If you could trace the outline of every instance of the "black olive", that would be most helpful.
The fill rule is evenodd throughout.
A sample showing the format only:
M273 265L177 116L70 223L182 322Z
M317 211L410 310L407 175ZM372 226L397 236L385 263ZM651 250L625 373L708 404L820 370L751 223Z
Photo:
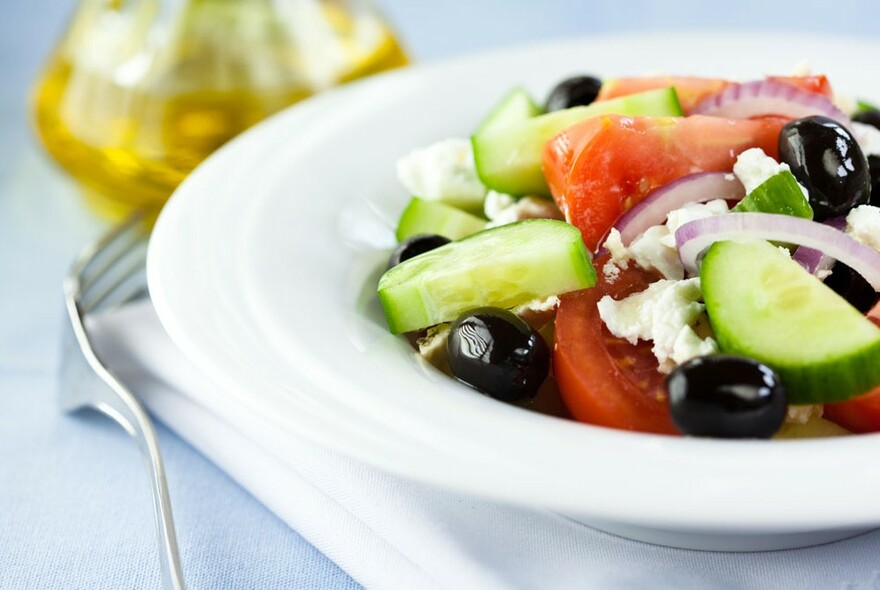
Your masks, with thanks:
M591 76L578 76L564 80L554 87L546 100L545 109L549 112L570 108L576 106L588 105L596 100L602 85L601 79Z
M859 112L852 117L852 120L858 122L870 125L880 130L880 110L873 108L868 108Z
M443 236L432 234L420 234L411 237L401 242L391 255L388 262L387 268L391 268L399 264L404 261L449 243L452 241Z
M714 355L694 358L676 367L666 379L670 412L673 421L682 433L690 435L726 438L769 438L779 430L787 413L787 394L777 374L767 366L751 359L721 355Z
M836 262L830 275L824 280L825 284L845 299L861 312L865 313L872 308L878 299L878 294L870 284L860 274L841 262Z
M794 176L809 191L809 200L814 212L815 219L819 221L844 215L852 208L869 202L871 187L871 178L866 158L857 142L849 131L835 120L822 116L812 116L792 121L784 126L779 137L779 155L781 160L789 165Z
M867 158L871 180L871 195L869 204L873 206L880 206L880 157L872 155L867 157Z
M447 344L449 364L453 374L457 379L498 400L510 402L533 398L548 375L550 360L549 348L543 338L527 323L507 310L487 307L472 310L463 314L453 323Z

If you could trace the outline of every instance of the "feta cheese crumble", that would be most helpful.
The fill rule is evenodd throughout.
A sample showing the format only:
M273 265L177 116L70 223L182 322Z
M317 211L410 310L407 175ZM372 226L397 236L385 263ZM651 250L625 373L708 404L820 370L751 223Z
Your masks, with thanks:
M658 361L661 372L668 373L677 365L693 357L715 353L718 349L716 342L711 337L701 338L693 328L702 318L705 307L702 301L699 278L678 281L660 280L650 285L643 291L617 301L608 296L603 297L597 304L600 316L611 333L634 344L639 340L653 340L652 351Z
M871 155L880 156L880 130L871 125L852 121L850 125L853 135L866 157Z
M684 278L684 270L675 247L674 236L666 225L657 225L649 228L634 240L629 247L629 253L640 268L655 270L668 279L680 280Z
M620 268L626 269L632 259L629 252L622 242L622 238L620 233L616 228L612 228L603 246L610 254L610 260L615 265Z
M499 217L503 211L515 205L516 199L511 195L495 191L490 189L486 194L484 202L484 214L490 221Z
M607 282L612 283L618 279L620 275L620 271L619 267L614 264L610 259L603 267L603 274Z
M729 208L725 199L717 199L704 203L694 203L688 204L681 208L670 212L667 217L666 225L673 237L672 246L674 246L674 234L681 226L689 222L710 217L724 214L729 212Z
M538 331L542 330L548 323L552 322L560 303L559 296L550 296L546 298L533 300L515 307L511 311L515 315L526 322Z
M482 203L487 191L477 175L471 142L466 139L447 139L413 151L397 161L397 172L399 180L412 195L428 200L444 200L452 204L469 205Z
M789 423L802 424L806 424L812 417L821 418L823 415L824 407L821 403L816 405L789 405L787 411L785 421Z
M626 269L632 260L642 268L657 271L666 279L680 280L684 278L684 270L679 257L675 241L675 232L685 223L729 212L727 204L722 198L704 203L692 203L669 213L665 224L650 227L633 241L628 248L623 245L620 233L616 229L612 229L603 246L611 255L610 261L603 268L604 275L611 280L616 277L617 267Z
M760 148L751 148L741 153L738 157L733 169L734 173L743 185L747 195L773 176L784 171L790 172L790 167L785 163L780 163L770 157ZM797 183L806 199L809 193L803 186Z
M846 217L847 226L845 231L856 240L876 250L880 251L880 208L868 205L861 205L851 210Z
M486 226L487 228L496 227L528 219L562 219L562 215L552 200L546 198L534 196L526 196L516 199L510 195L500 193L490 190L487 194L484 206L484 212L489 221Z

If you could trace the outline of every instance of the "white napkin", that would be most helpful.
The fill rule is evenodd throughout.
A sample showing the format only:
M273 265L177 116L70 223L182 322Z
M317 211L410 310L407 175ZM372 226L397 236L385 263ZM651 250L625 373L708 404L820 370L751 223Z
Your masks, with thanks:
M742 554L689 551L658 547L614 537L573 522L553 513L499 504L453 493L396 477L311 444L290 433L276 432L190 364L165 334L150 303L145 301L91 320L98 352L124 382L130 385L154 415L217 464L271 510L368 589L472 588L476 589L659 588L681 589L698 588L845 588L849 590L876 590L880 585L877 557L880 553L880 531L821 547L790 551Z

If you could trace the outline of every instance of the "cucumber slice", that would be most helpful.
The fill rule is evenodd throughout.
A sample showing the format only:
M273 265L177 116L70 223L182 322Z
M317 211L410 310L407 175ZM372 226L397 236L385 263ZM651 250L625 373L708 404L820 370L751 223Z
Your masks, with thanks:
M472 138L476 168L481 181L488 187L499 192L516 195L538 195L549 196L549 190L542 172L542 152L545 143L567 127L591 117L608 114L616 114L628 116L681 116L683 113L674 89L667 88L645 92L550 113L500 127L494 127L476 134Z
M813 219L813 211L792 173L788 171L781 171L769 178L757 187L735 206L731 208L733 212L757 212L782 214L809 219Z
M543 109L537 105L525 89L518 87L510 91L493 109L476 130L475 134L479 135L488 131L504 127L543 114Z
M397 228L396 237L399 242L418 234L435 234L447 237L451 240L457 240L478 232L485 229L486 220L441 202L424 200L414 196L401 215Z
M593 286L597 278L578 228L562 221L535 219L489 229L412 258L390 269L380 279L377 292L392 333L410 332L454 319L463 312L481 306L508 308L533 300Z
M843 401L868 390L880 383L880 329L837 294L805 270L780 249L765 241L732 242L722 241L714 244L703 259L700 275L706 310L722 352L748 356L764 362L779 373L787 390L790 403L799 404Z

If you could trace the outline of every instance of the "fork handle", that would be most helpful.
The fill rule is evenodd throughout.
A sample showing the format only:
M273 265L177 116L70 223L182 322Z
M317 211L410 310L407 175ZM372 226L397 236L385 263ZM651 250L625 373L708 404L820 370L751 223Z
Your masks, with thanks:
M150 482L153 502L154 515L159 545L159 555L164 587L170 590L185 590L176 536L172 515L170 499L164 467L155 432L149 420L142 420L140 436L135 437L141 450Z
M126 388L106 369L101 367L97 370L105 382L117 392L120 396L106 396L96 408L122 425L137 444L141 451L149 479L159 546L159 558L163 581L163 587L169 590L185 590L166 476L157 437L147 413Z

